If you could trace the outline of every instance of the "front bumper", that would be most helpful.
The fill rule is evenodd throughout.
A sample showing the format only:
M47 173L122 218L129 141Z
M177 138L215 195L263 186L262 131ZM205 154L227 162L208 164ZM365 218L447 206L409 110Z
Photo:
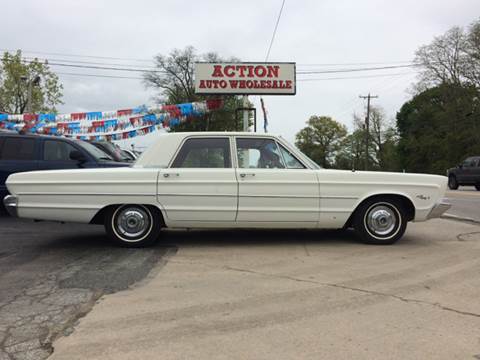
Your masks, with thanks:
M442 200L442 201L434 205L427 217L427 219L437 218L444 214L451 206L451 204L444 200Z
M7 195L4 199L3 202L6 209L9 214L13 217L18 217L17 208L18 202L18 198L15 196L11 195Z

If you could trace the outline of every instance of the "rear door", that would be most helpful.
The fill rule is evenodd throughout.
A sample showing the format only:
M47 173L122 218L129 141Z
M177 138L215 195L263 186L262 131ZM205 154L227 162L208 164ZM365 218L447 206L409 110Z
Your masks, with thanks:
M80 166L79 162L74 160L70 160L70 153L78 149L69 143L65 141L53 139L48 139L43 141L43 145L40 152L41 158L39 161L39 169L44 170L64 169L68 169L79 168Z
M256 223L276 223L275 226L281 226L280 222L286 227L315 227L319 219L319 183L315 172L306 166L274 139L266 137L242 137L236 137L236 150L238 166L237 175L239 182L239 200L237 222Z
M37 170L38 166L37 153L38 155L38 142L36 137L7 136L2 138L3 140L0 144L0 192L6 193L5 182L9 175L14 173Z
M176 221L196 221L204 223L213 222L234 222L237 209L237 181L232 162L230 137L190 137L185 139L169 168L161 170L159 174L157 196L159 202L164 209L168 219Z

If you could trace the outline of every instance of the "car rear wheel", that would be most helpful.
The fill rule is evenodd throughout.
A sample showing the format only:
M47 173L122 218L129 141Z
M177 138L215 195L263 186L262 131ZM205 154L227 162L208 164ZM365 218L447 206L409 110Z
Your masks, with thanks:
M378 245L389 245L394 243L403 236L406 229L407 221L406 213L401 202L395 199L385 199L375 198L365 202L356 210L354 218L354 228L364 243Z
M159 236L162 225L161 216L158 209L153 208L141 205L132 205L128 204L119 206L108 211L105 218L105 227L109 238L119 245L126 247L144 247L150 245L156 241Z
M476 190L479 191L480 191L480 183L477 183L475 186Z
M454 175L450 175L448 181L448 185L449 189L453 190L457 190L459 186L459 185L455 176Z

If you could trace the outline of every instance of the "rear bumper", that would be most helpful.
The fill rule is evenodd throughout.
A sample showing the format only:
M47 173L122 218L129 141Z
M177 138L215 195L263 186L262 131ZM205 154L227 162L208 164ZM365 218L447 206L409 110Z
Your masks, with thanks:
M7 195L4 199L3 202L6 209L9 214L13 217L18 217L17 208L18 202L18 198L15 196L11 195Z
M427 217L427 219L437 218L444 214L451 206L452 205L445 200L442 200L442 201L434 205L434 206L429 213Z

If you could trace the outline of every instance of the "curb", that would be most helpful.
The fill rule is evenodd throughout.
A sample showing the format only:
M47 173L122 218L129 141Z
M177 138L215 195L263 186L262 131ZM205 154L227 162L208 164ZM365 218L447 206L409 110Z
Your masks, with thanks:
M470 223L479 224L480 226L480 221L472 218L458 216L456 215L445 213L440 218L452 220L457 221L469 222Z

